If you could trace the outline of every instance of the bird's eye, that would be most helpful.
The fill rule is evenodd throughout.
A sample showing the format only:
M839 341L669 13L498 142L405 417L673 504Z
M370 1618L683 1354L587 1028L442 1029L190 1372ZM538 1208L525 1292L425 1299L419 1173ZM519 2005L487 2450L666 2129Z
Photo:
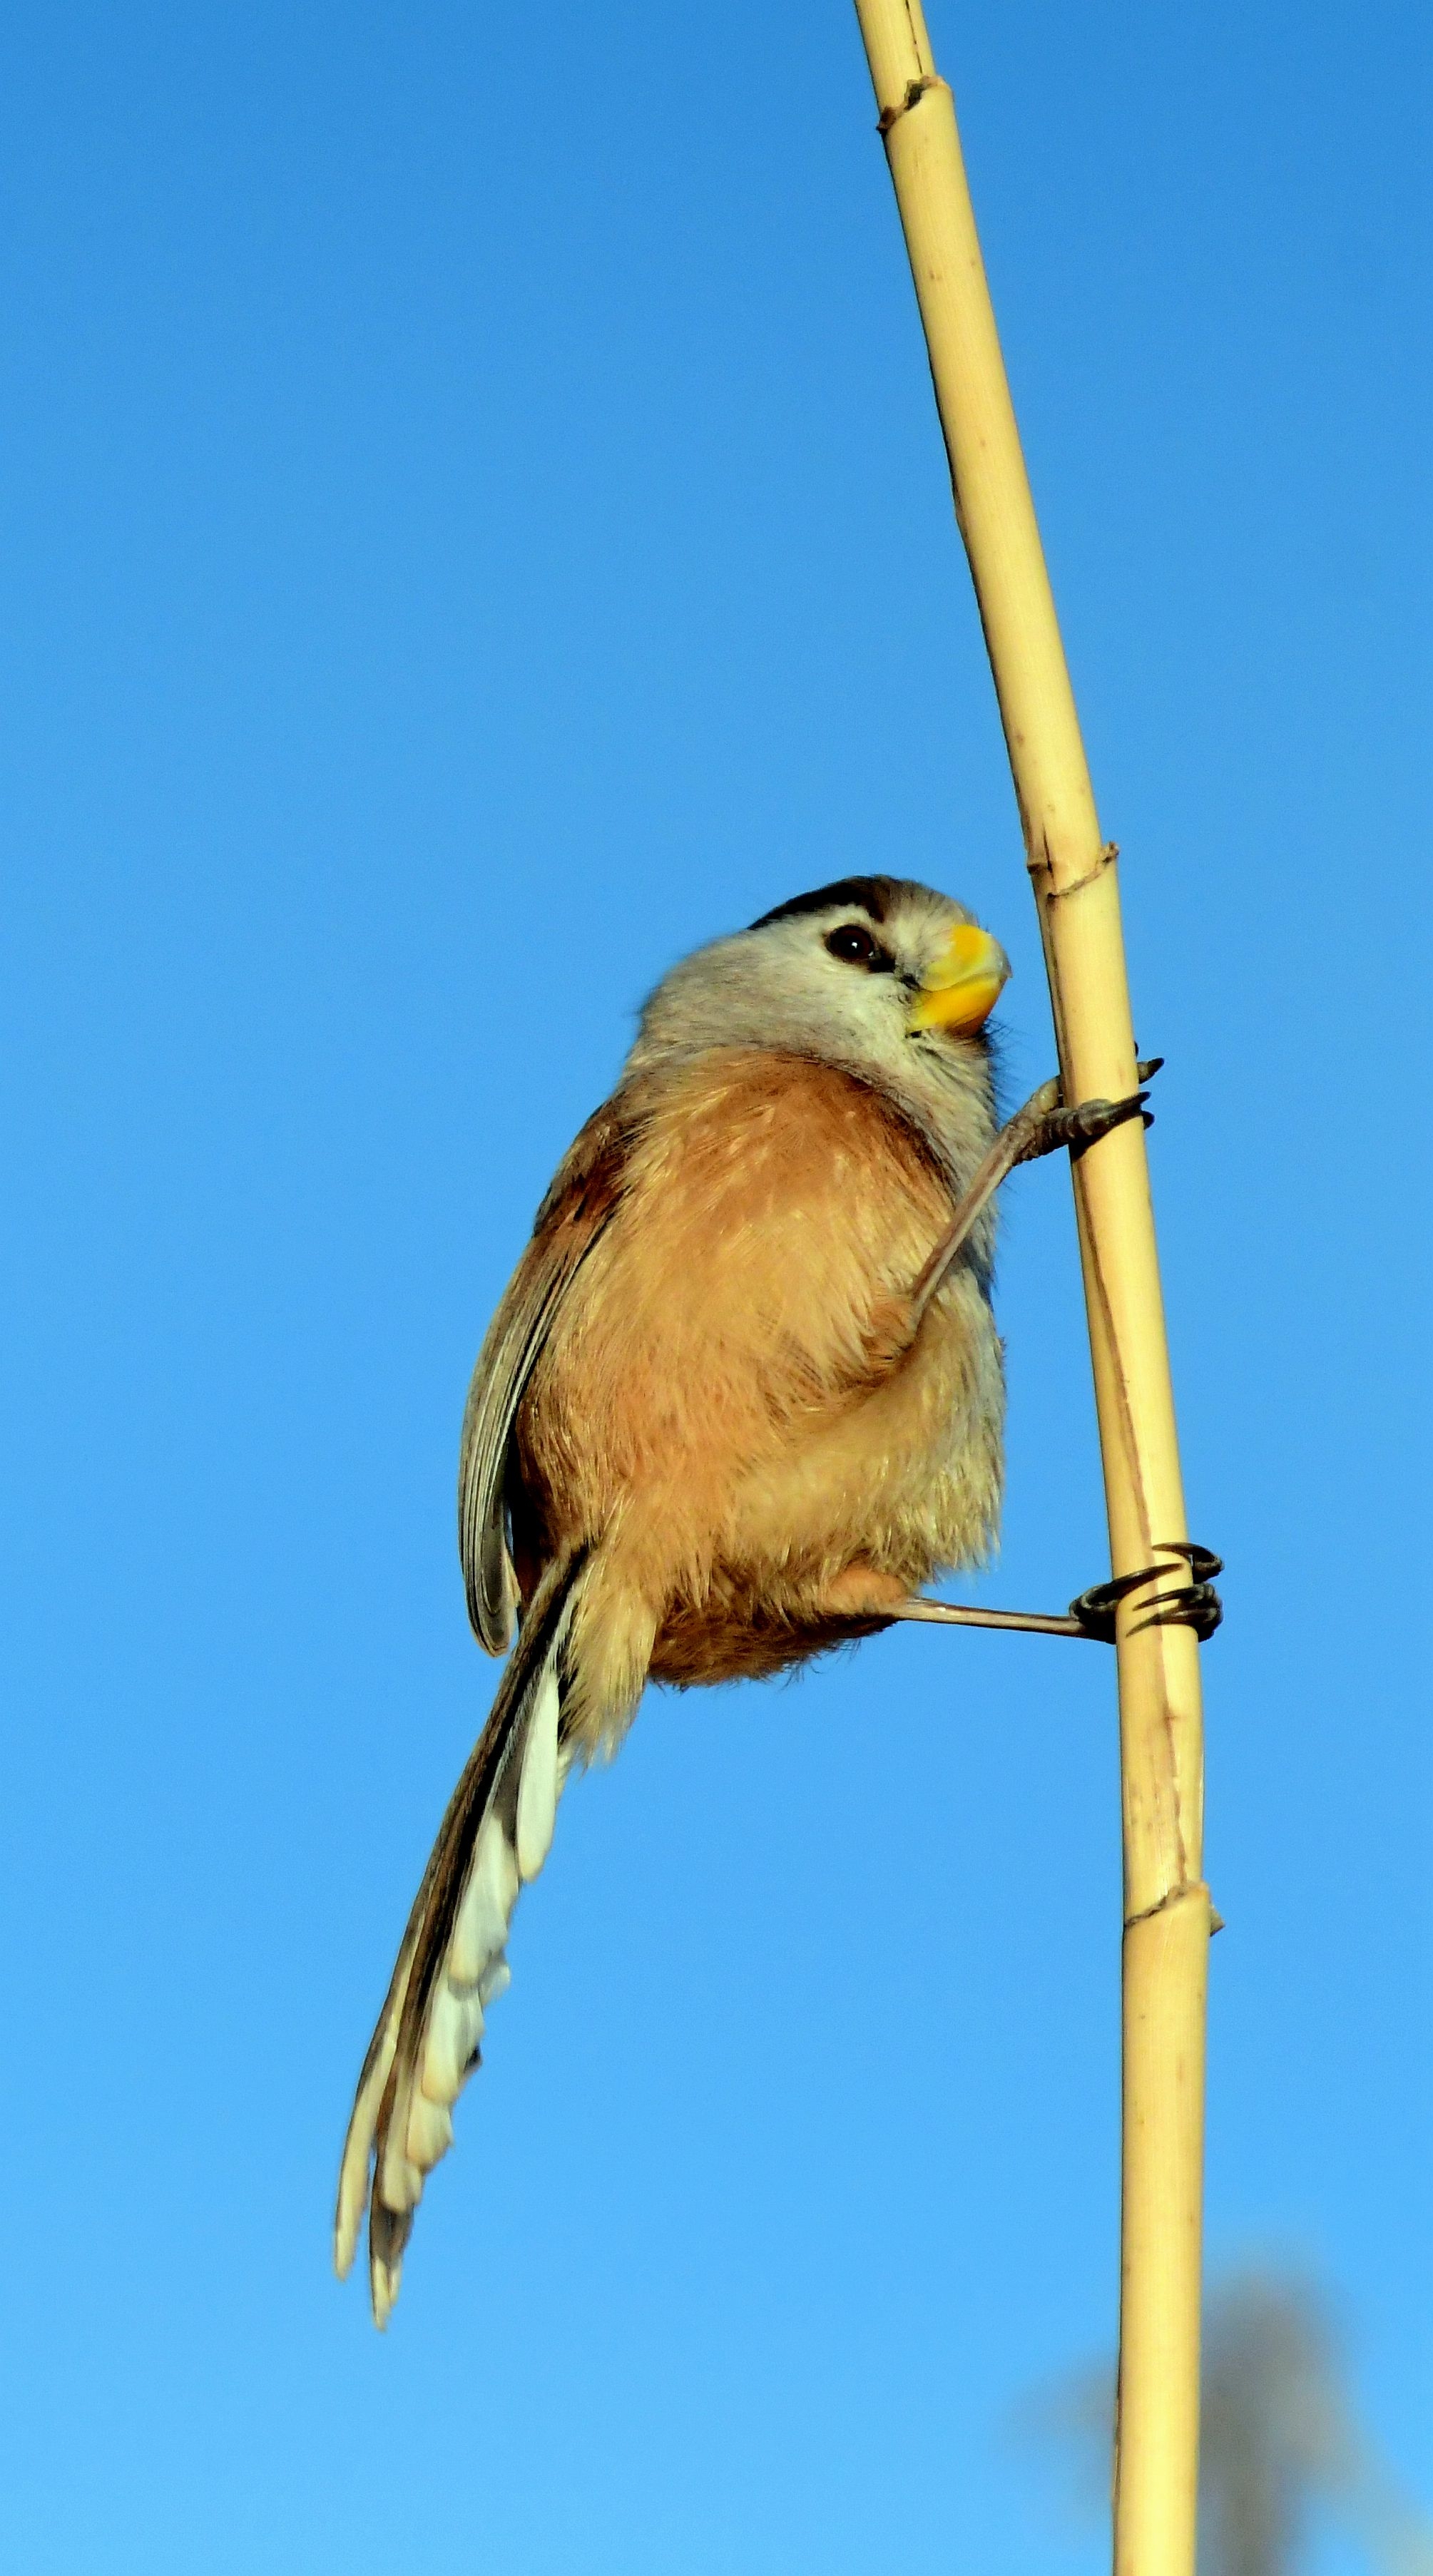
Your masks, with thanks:
M837 959L864 967L869 972L891 971L894 961L867 930L857 924L845 924L832 931L825 940L827 951Z

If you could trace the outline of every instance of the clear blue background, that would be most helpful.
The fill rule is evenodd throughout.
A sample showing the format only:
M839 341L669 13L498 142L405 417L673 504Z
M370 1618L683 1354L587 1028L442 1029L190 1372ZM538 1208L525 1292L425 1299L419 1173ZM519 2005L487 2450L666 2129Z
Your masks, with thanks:
M976 904L1017 962L1003 1017L1012 1097L1051 1065L1047 1013L1013 810L855 21L844 5L197 8L50 4L5 39L5 460L9 1485L5 2503L12 2564L30 2576L501 2567L515 2576L1098 2567L1003 2429L1021 2391L1112 2339L1116 2260L1118 1800L1108 1660L1047 1642L897 1634L787 1687L651 1700L619 1764L570 1795L454 2156L431 2188L388 2339L328 2273L329 2194L353 2077L430 1834L493 1682L466 1633L451 1534L456 1428L470 1360L558 1152L613 1078L642 992L682 949L848 868L922 875ZM1404 2479L1428 2491L1430 2254L1426 1325L1417 1310L1427 1141L1424 502L1426 71L1412 7L936 5L1107 827L1121 842L1141 1044L1168 1054L1152 1145L1194 1530L1228 1557L1228 1626L1210 1651L1210 1875L1229 1926L1213 1953L1210 2253L1287 2248L1344 2300L1364 2401ZM1013 1390L1006 1548L984 1597L1056 1606L1107 1569L1066 1179L1049 1165L1011 1187L999 1295Z

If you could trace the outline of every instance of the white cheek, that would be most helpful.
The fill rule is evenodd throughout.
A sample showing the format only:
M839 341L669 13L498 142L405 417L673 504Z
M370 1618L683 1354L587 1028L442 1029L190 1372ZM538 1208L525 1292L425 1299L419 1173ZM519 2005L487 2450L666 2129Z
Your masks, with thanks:
M907 1034L907 1020L904 988L895 974L886 973L877 975L866 973L855 987L844 1004L850 1021L861 1029L875 1054L883 1061L894 1061L903 1051Z

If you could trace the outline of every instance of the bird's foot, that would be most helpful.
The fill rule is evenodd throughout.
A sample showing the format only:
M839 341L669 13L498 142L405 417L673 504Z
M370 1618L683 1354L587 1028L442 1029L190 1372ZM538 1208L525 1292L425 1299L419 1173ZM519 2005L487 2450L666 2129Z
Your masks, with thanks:
M1066 1147L1076 1154L1137 1115L1147 1129L1154 1121L1145 1104L1149 1096L1147 1086L1163 1065L1162 1057L1139 1061L1136 1070L1141 1089L1117 1102L1096 1098L1069 1108L1061 1103L1059 1078L1039 1090L1011 1124L1028 1121L1029 1134L1020 1141L1014 1161L1034 1160Z
M1188 1541L1161 1543L1165 1554L1181 1556L1189 1567L1191 1580L1173 1590L1157 1594L1132 1622L1131 1634L1152 1626L1180 1624L1191 1627L1201 1642L1208 1641L1223 1620L1223 1605L1211 1579L1222 1570L1222 1560L1207 1549ZM1079 1622L1080 1633L1102 1642L1115 1643L1117 1610L1121 1601L1144 1585L1154 1583L1173 1569L1153 1564L1089 1589L1071 1604L1071 1617Z

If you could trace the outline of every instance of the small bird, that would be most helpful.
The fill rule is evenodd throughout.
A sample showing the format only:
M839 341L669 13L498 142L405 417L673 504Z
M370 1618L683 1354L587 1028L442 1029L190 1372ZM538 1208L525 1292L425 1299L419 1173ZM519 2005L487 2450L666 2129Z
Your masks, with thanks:
M1015 1160L1102 1133L1143 1099L1068 1112L1053 1082L998 1132L987 1021L1010 971L1002 948L962 905L919 884L879 875L844 879L799 896L678 963L650 996L616 1090L582 1129L555 1176L476 1362L460 1443L459 1530L470 1622L488 1653L510 1653L490 1715L442 1819L363 2069L342 2160L334 2255L347 2273L368 2203L372 2313L386 2324L424 2179L452 2142L454 2102L479 2059L486 2009L507 1984L506 1943L517 1893L542 1870L569 1770L617 1749L649 1679L681 1686L774 1674L904 1616L947 1615L916 1597L938 1570L979 1564L996 1534L1002 1483L1003 1366L991 1305L995 1186ZM1076 1620L1006 1620L1079 1632Z

